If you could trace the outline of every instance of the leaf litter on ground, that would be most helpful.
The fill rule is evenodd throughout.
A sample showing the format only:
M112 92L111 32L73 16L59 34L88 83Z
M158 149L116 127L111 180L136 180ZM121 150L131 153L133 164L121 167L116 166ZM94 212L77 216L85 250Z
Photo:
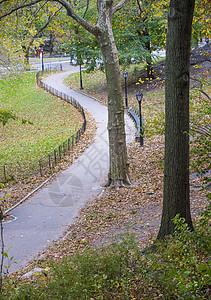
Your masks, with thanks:
M130 173L132 182L132 186L128 188L114 189L104 188L104 193L89 203L81 210L75 223L70 226L64 234L62 238L37 256L38 259L28 265L28 269L32 269L36 266L41 266L50 260L58 261L69 255L83 251L89 247L105 245L111 243L114 237L126 232L133 233L138 241L141 249L150 246L155 239L158 232L161 218L162 208L163 186L164 136L160 134L149 134L144 140L144 147L140 147L138 143L135 142L128 147L128 155L130 166ZM197 177L190 180L190 193L192 217L195 222L200 214L208 204L206 196L206 190L201 189L195 187L201 187L203 182L202 178ZM156 98L150 99L149 95L149 104L146 97L145 105L154 105L156 111ZM152 82L152 90L147 87L147 93L157 91L158 83L154 87ZM163 91L159 90L162 95L158 97L159 103L163 101ZM15 276L22 275L25 270L17 272ZM96 96L92 90L92 96ZM135 103L135 96L133 99Z

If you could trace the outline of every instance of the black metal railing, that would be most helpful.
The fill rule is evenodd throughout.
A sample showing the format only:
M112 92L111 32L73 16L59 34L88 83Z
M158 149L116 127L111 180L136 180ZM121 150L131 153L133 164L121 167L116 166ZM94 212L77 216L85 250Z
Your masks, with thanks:
M140 120L139 113L138 109L134 106L133 106L128 109L128 113L129 115L133 120L137 129L137 131L135 139L137 142L140 141ZM144 122L143 117L141 114L142 122L142 126L143 126L142 130L142 134L144 134Z
M41 71L39 71L36 76L37 85L54 95L61 98L68 103L72 105L80 112L83 117L83 124L77 132L71 136L51 152L37 161L23 162L19 162L16 164L5 164L2 166L0 166L0 182L3 182L7 180L17 180L20 178L22 178L35 175L39 173L41 177L45 175L45 174L52 173L55 167L58 163L64 156L68 154L75 144L79 141L81 136L82 136L86 129L86 118L83 107L72 97L64 93L59 91L41 81L40 76L44 73Z

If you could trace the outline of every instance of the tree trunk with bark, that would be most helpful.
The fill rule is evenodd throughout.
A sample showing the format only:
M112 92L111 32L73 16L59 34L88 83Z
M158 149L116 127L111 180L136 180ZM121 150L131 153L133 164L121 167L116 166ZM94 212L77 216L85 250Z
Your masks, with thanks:
M97 0L98 14L98 20L95 27L92 25L78 15L67 1L63 0L57 1L66 8L68 15L75 19L78 23L95 36L101 49L104 61L107 81L108 101L108 122L109 144L109 152L110 162L108 178L108 185L116 187L122 186L130 184L128 163L127 160L127 154L126 139L124 123L124 108L120 75L118 53L113 36L112 25L113 14L124 6L129 0L121 0L116 6L112 0Z
M130 184L130 183L127 159L126 140L124 124L124 107L121 83L120 78L121 78L119 64L118 53L113 36L112 25L112 1L107 1L101 3L102 7L100 8L102 17L99 22L99 28L100 30L97 39L101 49L104 61L107 82L108 104L108 125L109 143L110 167L108 177L108 185L115 186L122 186Z
M168 20L167 45L166 52L166 85L165 96L166 100L165 107L166 122L165 127L165 151L164 174L164 193L163 208L161 226L157 237L162 239L165 235L172 234L174 230L174 225L172 219L178 214L185 219L190 229L193 230L190 209L189 186L189 82L190 60L190 46L193 15L195 0L171 0L169 9Z

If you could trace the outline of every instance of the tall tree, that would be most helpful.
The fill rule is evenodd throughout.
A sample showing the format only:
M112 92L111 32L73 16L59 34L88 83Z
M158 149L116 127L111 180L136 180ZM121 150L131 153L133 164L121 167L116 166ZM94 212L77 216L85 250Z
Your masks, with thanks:
M148 0L139 0L135 1L131 1L118 13L113 22L113 27L115 40L119 53L120 63L125 64L138 63L146 61L147 65L147 77L152 77L152 66L153 60L152 51L165 46L167 21L167 0L158 1Z
M22 32L21 33L17 25L17 28L18 34L21 41L26 63L27 67L29 66L29 56L32 46L37 46L37 48L39 47L42 42L41 36L43 36L44 31L55 18L60 10L59 8L58 10L54 9L52 13L48 8L42 10L42 6L41 8L37 5L36 7L32 7L29 11L29 8L24 9L20 12L18 17L17 15L17 19L22 20L23 18L24 17L20 18L20 13L26 16L27 16L27 21L24 22L25 26L24 27L24 31ZM32 29L34 26L34 30ZM42 12L42 14L39 13ZM25 25L27 24L28 26Z
M168 15L167 48L166 49L166 79L165 96L166 100L165 107L166 120L165 127L165 152L164 175L164 194L162 218L158 238L163 238L165 235L173 233L174 227L172 219L178 214L185 218L186 222L191 230L193 229L190 210L189 185L189 81L190 59L190 52L192 24L195 0L170 0L170 5Z
M15 55L18 57L24 55L24 62L27 69L29 68L29 56L31 48L34 47L39 48L40 44L44 41L43 35L44 35L46 29L55 18L58 18L58 14L61 8L51 7L46 5L36 4L35 6L23 8L17 11L13 14L8 16L2 21L1 20L0 26L5 28L2 33L1 31L0 39L2 39L2 43L6 41L8 42L11 41L16 44L15 51ZM18 52L21 46L22 51Z
M110 167L108 177L108 184L114 186L119 186L126 185L130 183L127 157L126 138L124 124L124 109L119 66L118 52L115 44L112 27L113 15L123 7L129 0L121 0L116 4L111 0L97 0L97 16L96 21L94 20L87 21L85 17L83 17L83 13L77 12L77 6L74 6L74 1L60 0L51 1L49 0L44 1L40 0L22 1L18 1L18 7L15 1L9 1L1 0L1 6L3 6L2 14L0 8L0 19L9 14L20 9L20 8L40 3L48 2L53 5L54 2L62 5L66 9L67 15L71 17L79 24L89 32L95 36L103 56L107 82L108 100L108 126ZM86 11L89 7L89 1L87 1ZM8 5L9 10L5 11Z
M112 27L113 14L122 8L128 0L123 0L116 4L109 0L97 0L97 8L98 14L96 24L89 23L77 13L75 11L70 3L64 0L56 1L64 6L69 16L70 16L89 32L95 36L102 53L104 61L107 82L108 100L108 122L110 167L108 177L108 185L121 186L130 183L128 169L126 143L124 121L124 111L119 65L118 54L114 39Z

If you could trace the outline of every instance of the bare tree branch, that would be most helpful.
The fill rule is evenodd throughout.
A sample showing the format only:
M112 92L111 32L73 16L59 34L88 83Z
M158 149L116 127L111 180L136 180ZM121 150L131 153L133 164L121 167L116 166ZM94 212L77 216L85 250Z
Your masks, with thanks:
M121 0L118 4L113 7L112 12L114 13L120 10L130 1L132 0Z
M202 93L210 100L211 100L210 96L205 92L202 90L203 86L203 83L199 80L195 78L191 77L190 78L190 79L199 83L200 87L199 89L197 86L192 87L194 88L198 88L198 90Z
M57 2L61 4L66 10L68 15L71 17L83 27L88 31L94 35L96 35L96 28L84 20L84 18L77 14L70 3L65 0L55 0L55 2Z
M12 9L6 13L0 16L0 20L6 17L7 16L11 15L12 13L21 9L21 8L25 8L26 7L31 6L38 3L42 1L43 0L35 0L33 1L29 2L31 3L23 3L23 4L16 7Z
M87 0L87 2L86 9L84 13L83 18L85 18L85 16L88 10L89 6L89 0Z

